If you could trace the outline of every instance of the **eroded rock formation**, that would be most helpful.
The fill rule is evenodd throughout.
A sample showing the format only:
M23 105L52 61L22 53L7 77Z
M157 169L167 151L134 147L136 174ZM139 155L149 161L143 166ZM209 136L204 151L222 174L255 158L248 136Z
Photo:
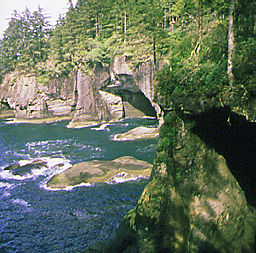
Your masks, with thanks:
M166 252L196 252L245 252L254 253L256 224L255 201L255 138L251 143L254 148L249 151L245 151L248 139L247 130L243 128L245 135L240 134L239 140L234 140L237 124L245 124L234 120L234 114L224 108L219 108L197 115L185 115L181 112L172 111L168 115L161 129L158 147L150 182L146 187L135 208L128 213L124 218L112 240L89 248L86 252L96 252L100 249L104 252L141 252L145 253ZM230 123L228 114L231 116ZM244 174L241 178L239 174Z
M3 82L0 86L0 98L1 104L4 104L14 111L15 118L20 119L34 119L67 115L71 116L75 102L74 90L75 84L75 74L73 71L68 79L64 79L52 80L47 84L44 85L39 83L34 76L25 76L15 72L6 76Z
M0 114L8 116L5 111L13 111L16 119L25 120L53 118L67 116L72 120L68 126L71 127L83 127L111 121L116 121L126 117L156 116L156 108L159 109L153 102L153 67L149 64L148 68L142 69L139 67L132 72L131 67L127 61L125 56L118 56L113 59L112 65L108 68L99 63L94 63L94 66L89 70L80 69L72 71L69 77L49 80L46 84L41 84L35 76L22 75L16 72L7 75L0 86L0 103L1 101Z
M229 92L226 90L221 92L222 97L206 96L197 97L192 94L185 97L177 96L168 104L161 105L166 114L165 121L160 130L160 136L150 182L146 187L138 202L137 206L125 216L112 240L90 247L86 252L128 252L141 252L145 253L166 252L196 253L201 252L221 252L225 253L234 252L240 253L244 252L253 253L255 248L256 220L255 198L256 194L256 143L255 106L255 99L246 100L240 95L241 90Z

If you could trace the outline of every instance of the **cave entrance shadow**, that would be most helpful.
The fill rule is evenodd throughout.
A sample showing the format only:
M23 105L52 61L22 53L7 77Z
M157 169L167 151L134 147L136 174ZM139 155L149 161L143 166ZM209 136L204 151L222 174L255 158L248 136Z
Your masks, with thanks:
M147 116L156 118L157 114L155 109L152 105L150 101L136 84L136 83L132 75L126 74L116 74L114 79L113 80L110 78L106 80L104 84L100 89L100 90L108 92L121 97L123 102L127 102L131 105L138 110L142 112Z
M224 107L220 108L215 108L203 113L191 116L194 121L195 119L195 124L191 131L198 136L208 145L216 150L219 154L223 155L231 172L237 180L244 192L249 205L256 206L256 152L256 123L249 122L244 117L232 112L228 107Z

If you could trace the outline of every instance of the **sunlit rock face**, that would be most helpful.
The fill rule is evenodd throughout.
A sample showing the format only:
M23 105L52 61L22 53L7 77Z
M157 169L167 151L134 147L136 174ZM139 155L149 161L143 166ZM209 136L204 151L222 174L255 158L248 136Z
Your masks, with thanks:
M0 100L2 104L8 105L8 109L13 110L16 119L36 119L67 115L71 116L74 108L75 100L74 92L75 84L75 79L76 73L72 72L69 77L56 80L51 80L46 84L42 84L38 82L35 76L24 75L14 72L7 75L0 86Z
M93 125L97 124L101 122L107 121L110 119L110 115L104 102L100 97L99 88L102 84L108 77L108 69L103 67L101 64L96 64L93 69L91 75L87 74L83 70L79 70L77 74L77 78L76 89L75 91L77 96L76 99L75 115L71 122L70 121L69 127L80 127L89 125Z
M158 70L162 68L166 63L161 59L158 61L156 67L151 60L143 61L135 65L132 57L120 55L117 55L113 57L110 68L110 74L111 80L115 80L117 76L132 76L133 80L136 84L136 85L143 94L150 102L159 118L160 110L159 105L154 102L154 77Z
M113 58L112 65L108 67L98 62L93 63L88 69L81 67L72 71L69 76L60 78L54 78L44 83L40 83L38 78L33 75L27 75L16 72L6 75L0 87L0 114L12 115L5 112L12 111L15 115L15 119L41 119L68 116L72 119L68 127L83 127L111 121L116 121L126 117L132 117L157 116L156 111L160 109L153 101L153 66L149 63L141 64L145 67L139 66L133 71L131 69L131 63L127 61L125 56L117 56ZM108 84L116 84L114 89L100 89Z

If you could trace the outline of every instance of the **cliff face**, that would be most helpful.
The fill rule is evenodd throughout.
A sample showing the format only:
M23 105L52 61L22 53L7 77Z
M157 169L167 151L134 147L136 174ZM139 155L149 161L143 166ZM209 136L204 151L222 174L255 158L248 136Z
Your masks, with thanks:
M0 100L2 104L4 104L14 111L16 118L21 119L35 119L47 117L52 117L66 115L71 115L75 101L74 91L75 85L75 73L71 73L70 77L66 79L54 80L50 81L47 85L43 85L36 81L36 78L33 76L27 76L19 75L19 73L11 73L5 77L4 81L0 86Z
M256 157L256 125L247 119L255 119L255 114L252 109L255 102L253 98L245 103L239 94L228 94L222 100L227 106L223 106L214 98L192 97L180 98L174 99L171 106L164 108L166 113L165 122L160 131L160 138L155 159L150 182L146 187L138 202L137 206L125 216L112 240L106 243L104 247L105 252L190 252L224 252L244 252L253 253L255 248L256 218L255 201L256 187L256 175L255 171ZM97 252L97 246L89 248L88 252ZM202 99L206 102L201 103Z
M99 63L95 63L89 74L85 73L83 69L75 70L66 78L54 79L45 84L40 84L34 76L25 76L18 73L12 73L7 75L0 86L0 94L1 108L8 108L14 111L16 119L41 119L54 117L67 116L73 118L68 127L80 127L98 124L98 123L119 120L126 117L157 116L153 105L153 80L152 82L153 69L151 64L149 68L142 69L138 68L136 72L131 72L129 63L124 56L115 56L110 69ZM105 89L108 84L114 85L116 89ZM136 79L138 75L146 77L140 79ZM126 76L126 78L121 77Z

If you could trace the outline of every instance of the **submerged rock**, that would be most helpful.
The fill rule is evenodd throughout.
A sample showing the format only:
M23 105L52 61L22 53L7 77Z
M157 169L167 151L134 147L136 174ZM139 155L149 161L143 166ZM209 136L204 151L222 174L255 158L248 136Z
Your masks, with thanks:
M82 183L96 183L105 182L114 183L118 182L123 181L133 180L139 177L149 177L152 168L152 164L141 160L137 160L137 159L133 157L125 156L116 159L112 161L105 161L95 160L81 163L74 165L70 168L61 173L54 176L47 182L47 187L59 189L66 188L66 187L78 185Z
M37 160L28 164L21 166L18 164L14 164L9 166L3 169L9 171L14 175L24 176L31 173L33 169L41 169L47 167L47 163L43 161L39 160Z

